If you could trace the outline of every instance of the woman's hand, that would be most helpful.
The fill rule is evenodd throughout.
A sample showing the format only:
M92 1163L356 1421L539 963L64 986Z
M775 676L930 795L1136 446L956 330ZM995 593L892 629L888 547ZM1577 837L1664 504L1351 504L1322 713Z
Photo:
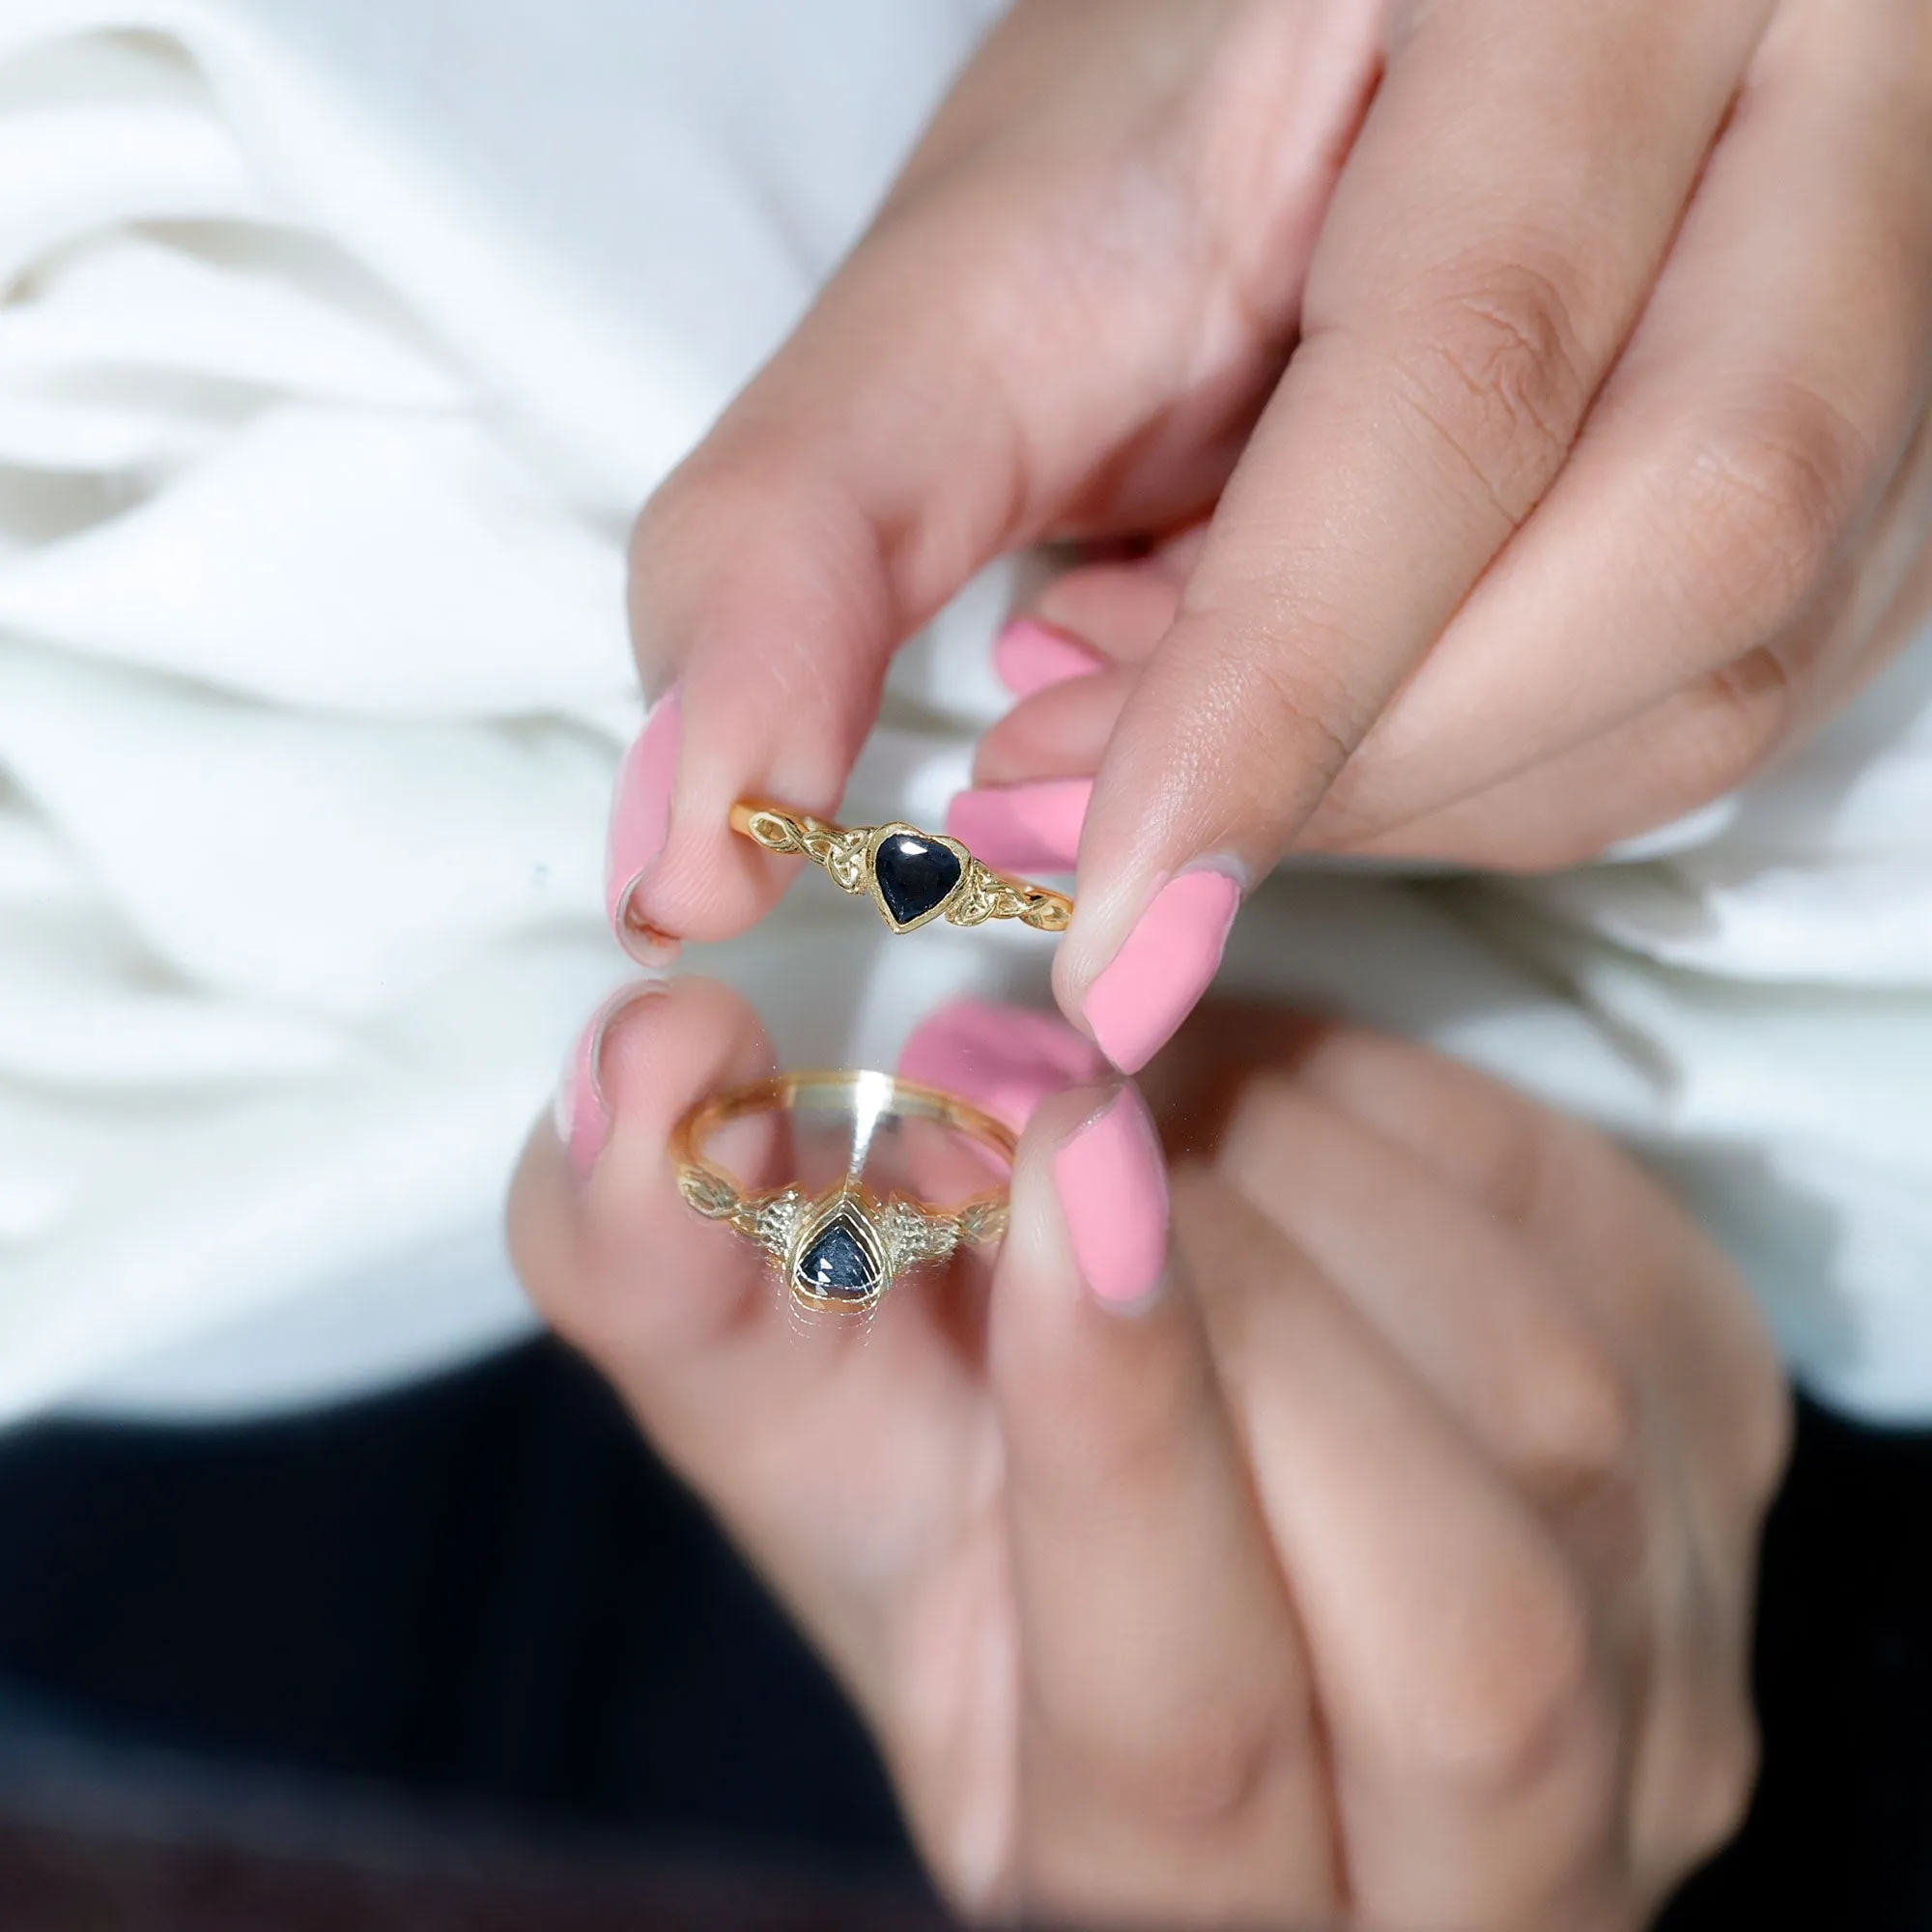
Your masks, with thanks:
M1755 1314L1725 1262L1606 1141L1447 1061L1384 1038L1249 1010L1208 1009L1151 1071L1147 1091L1174 1156L1170 1242L1162 1164L1137 1093L1114 1082L1058 1090L1082 1058L1057 1022L980 1009L942 1016L914 1044L916 1067L1017 1117L1037 1097L1013 1179L1011 1227L988 1284L983 1261L899 1284L870 1324L796 1329L753 1248L681 1204L666 1137L694 1096L769 1070L769 1049L742 1001L690 979L641 997L588 1036L563 1128L533 1138L511 1207L515 1252L540 1307L612 1377L657 1446L709 1501L843 1678L880 1744L923 1853L956 1902L1077 1919L1584 1931L1634 1926L1739 1817L1754 1762L1745 1668L1755 1540L1786 1439L1782 1385Z
M813 811L835 808L893 649L991 555L1046 537L1154 536L1208 521L1127 668L1055 698L1095 781L1080 843L1079 912L1057 961L1061 1004L1126 1069L1144 1064L1206 985L1241 889L1292 846L1318 845L1535 867L1576 860L1726 789L1854 686L1890 640L1929 515L1924 424L1932 320L1932 9L1922 0L1021 0L958 84L869 233L786 345L644 513L635 552L634 630L648 683L680 692L619 799L611 902L637 938L720 937L749 925L780 892L788 868L725 831L733 799L760 793Z

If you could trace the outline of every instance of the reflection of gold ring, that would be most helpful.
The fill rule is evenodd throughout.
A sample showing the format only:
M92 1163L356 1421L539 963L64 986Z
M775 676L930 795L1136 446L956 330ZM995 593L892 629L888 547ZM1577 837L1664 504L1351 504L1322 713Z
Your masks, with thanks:
M741 801L730 809L730 826L773 853L803 855L821 867L845 892L869 893L883 919L895 932L908 932L943 915L952 923L967 927L997 919L1015 919L1043 932L1063 932L1070 922L1074 905L1066 895L1004 876L981 864L959 841L896 821L878 826L845 829L830 821L756 801Z
M690 1207L758 1243L778 1262L795 1300L808 1309L867 1310L876 1305L900 1273L919 1264L946 1260L959 1245L997 1240L1005 1232L1008 1206L1005 1186L987 1189L945 1209L894 1194L882 1199L858 1179L877 1125L886 1119L924 1119L952 1129L1011 1166L1017 1138L1004 1123L952 1094L869 1071L794 1071L727 1091L698 1103L681 1120L669 1143L681 1195ZM703 1156L705 1141L723 1123L748 1115L794 1109L802 1098L838 1097L853 1117L855 1146L845 1179L814 1196L796 1183L771 1189L749 1189Z

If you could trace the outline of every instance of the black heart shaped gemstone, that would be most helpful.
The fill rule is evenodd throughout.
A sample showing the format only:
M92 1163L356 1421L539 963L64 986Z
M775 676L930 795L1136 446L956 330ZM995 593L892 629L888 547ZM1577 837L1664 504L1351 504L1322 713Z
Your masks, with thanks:
M879 1269L873 1255L842 1214L818 1233L795 1265L795 1278L808 1294L828 1299L862 1300L873 1294L879 1284Z
M882 839L877 849L873 867L880 895L894 923L900 927L911 925L942 904L959 882L963 868L957 856L948 847L912 833L895 833Z

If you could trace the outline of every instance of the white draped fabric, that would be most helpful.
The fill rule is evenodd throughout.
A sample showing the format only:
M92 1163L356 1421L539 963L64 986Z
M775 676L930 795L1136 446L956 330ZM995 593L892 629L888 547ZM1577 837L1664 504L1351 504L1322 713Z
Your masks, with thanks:
M576 1026L623 967L600 917L601 828L614 756L639 716L622 628L622 537L630 512L810 299L992 9L964 0L584 0L570 9L511 0L10 0L0 14L0 1416L64 1404L99 1412L239 1413L339 1396L460 1359L528 1324L497 1234L503 1179ZM1876 1415L1932 1414L1932 642L1921 643L1781 774L1615 862L1531 885L1320 873L1273 880L1240 922L1228 977L1243 988L1321 998L1460 1052L1632 1136L1671 1177L1749 1268L1798 1369L1825 1395ZM892 944L845 902L802 889L757 932L702 961L753 993L788 1056L880 1062L936 1001L965 988L1042 995L1039 942L1005 932ZM998 696L984 661L1009 584L992 571L904 656L853 806L937 819Z

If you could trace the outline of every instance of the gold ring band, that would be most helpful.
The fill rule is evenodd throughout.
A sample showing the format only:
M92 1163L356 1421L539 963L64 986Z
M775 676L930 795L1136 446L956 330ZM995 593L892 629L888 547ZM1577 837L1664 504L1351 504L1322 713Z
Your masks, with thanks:
M833 822L761 802L745 800L730 808L731 828L772 852L810 858L849 895L869 894L886 923L895 933L911 931L942 916L954 925L973 926L997 919L1014 919L1042 932L1063 932L1072 918L1073 901L1065 895L1007 877L984 866L959 841L897 821L871 827L843 828Z
M680 1121L669 1143L681 1196L696 1213L723 1222L761 1247L777 1263L795 1300L807 1310L865 1311L875 1307L900 1274L921 1264L945 1261L961 1245L995 1241L1006 1232L1008 1204L1005 1186L989 1188L945 1209L896 1194L882 1198L858 1179L874 1127L882 1118L923 1119L944 1125L1011 1165L1018 1138L1004 1122L952 1094L878 1072L804 1070L781 1074L721 1093L695 1105ZM750 1114L791 1110L804 1098L832 1094L846 1102L856 1122L852 1164L842 1180L815 1195L796 1183L770 1189L749 1189L704 1156L705 1142L724 1123Z

